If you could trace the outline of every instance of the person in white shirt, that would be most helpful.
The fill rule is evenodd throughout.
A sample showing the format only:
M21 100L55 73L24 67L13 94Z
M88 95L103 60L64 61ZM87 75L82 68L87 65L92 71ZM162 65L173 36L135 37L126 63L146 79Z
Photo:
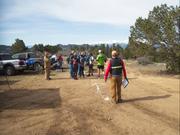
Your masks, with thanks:
M88 61L89 71L88 77L89 76L93 76L93 68L94 62L94 58L92 54L93 53L90 53Z

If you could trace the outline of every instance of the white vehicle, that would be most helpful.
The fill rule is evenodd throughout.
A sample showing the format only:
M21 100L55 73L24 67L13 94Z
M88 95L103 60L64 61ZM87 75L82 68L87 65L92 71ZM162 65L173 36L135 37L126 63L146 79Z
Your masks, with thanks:
M4 73L9 76L13 75L17 72L15 71L22 71L26 69L26 64L24 60L17 59L13 59L10 54L6 53L0 53L0 70L4 72L2 73Z

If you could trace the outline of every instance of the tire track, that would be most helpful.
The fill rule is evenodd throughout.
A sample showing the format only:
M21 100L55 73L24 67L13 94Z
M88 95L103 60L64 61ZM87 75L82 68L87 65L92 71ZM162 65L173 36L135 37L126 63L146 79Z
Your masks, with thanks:
M162 123L163 123L169 127L177 131L178 130L180 125L179 124L179 120L170 116L166 115L167 114L157 112L152 110L153 109L149 109L143 105L139 103L131 103L132 106L140 111L145 114L151 117L156 120L157 120Z

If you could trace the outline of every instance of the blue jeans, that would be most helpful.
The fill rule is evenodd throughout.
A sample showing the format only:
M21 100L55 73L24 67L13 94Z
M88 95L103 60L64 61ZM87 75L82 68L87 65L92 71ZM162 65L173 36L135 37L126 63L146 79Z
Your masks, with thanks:
M74 75L73 70L73 64L69 64L70 74L71 78L74 78L74 76L73 73Z
M80 75L80 64L78 62L78 75Z

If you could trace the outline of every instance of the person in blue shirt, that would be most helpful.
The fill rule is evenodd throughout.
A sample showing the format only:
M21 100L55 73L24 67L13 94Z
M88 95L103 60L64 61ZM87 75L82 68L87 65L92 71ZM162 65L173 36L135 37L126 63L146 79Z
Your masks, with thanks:
M85 61L85 57L84 52L81 52L81 54L79 58L79 66L80 64L79 69L79 77L83 76L84 77L85 77L84 73Z

